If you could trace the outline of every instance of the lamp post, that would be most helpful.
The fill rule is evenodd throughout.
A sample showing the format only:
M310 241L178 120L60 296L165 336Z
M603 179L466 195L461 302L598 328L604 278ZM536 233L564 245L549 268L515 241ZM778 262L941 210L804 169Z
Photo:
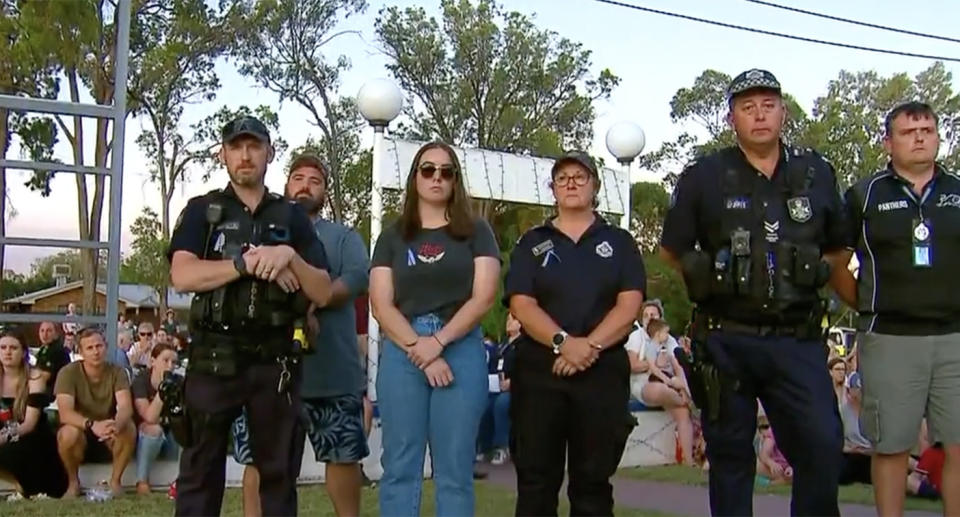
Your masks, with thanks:
M382 230L382 219L383 205L381 185L381 169L383 161L383 152L385 131L390 122L399 115L402 105L402 93L395 83L387 79L375 79L364 84L358 93L357 100L359 111L372 127L374 132L372 159L370 220L370 249L371 257L377 240ZM376 401L376 382L379 353L379 327L371 308L368 312L368 336L367 369L368 395L371 401Z
M642 129L637 124L625 121L617 123L610 127L606 135L606 145L608 150L617 160L621 165L626 176L627 191L624 209L624 215L621 221L621 227L630 232L631 198L631 166L635 159L642 151L645 145L645 135Z

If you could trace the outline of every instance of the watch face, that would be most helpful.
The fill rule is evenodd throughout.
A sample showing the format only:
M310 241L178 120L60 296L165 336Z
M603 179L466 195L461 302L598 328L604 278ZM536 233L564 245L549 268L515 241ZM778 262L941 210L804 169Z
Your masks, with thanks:
M565 337L562 333L558 333L553 336L552 341L555 346L559 346L564 343Z

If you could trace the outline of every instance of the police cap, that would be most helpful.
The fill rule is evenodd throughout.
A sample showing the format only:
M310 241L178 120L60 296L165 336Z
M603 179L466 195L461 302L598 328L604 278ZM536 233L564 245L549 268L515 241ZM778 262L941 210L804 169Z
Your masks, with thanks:
M551 171L551 177L555 176L561 166L567 163L575 163L583 167L592 175L596 178L599 178L598 168L595 162L588 154L581 151L568 151L556 160Z
M781 92L781 85L774 75L769 71L758 69L751 69L740 74L732 80L727 89L726 94L728 102L732 101L735 96L750 90L761 89L774 91L779 95Z
M269 144L271 140L268 128L257 118L250 116L243 116L229 122L223 126L221 133L223 143L230 142L241 136L246 135L252 136L264 142Z

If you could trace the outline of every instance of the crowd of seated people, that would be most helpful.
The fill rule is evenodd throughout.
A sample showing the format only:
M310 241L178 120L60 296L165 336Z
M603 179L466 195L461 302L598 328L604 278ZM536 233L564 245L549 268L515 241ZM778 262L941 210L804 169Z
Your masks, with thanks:
M164 328L154 336L149 321L133 327L138 333L136 347L131 321L120 317L117 345L109 350L102 332L93 328L84 329L77 323L58 324L43 322L37 327L36 346L30 348L17 330L3 330L0 334L0 479L13 487L11 498L32 497L73 497L81 492L78 476L80 464L87 462L111 462L113 468L109 484L112 491L121 492L121 476L137 451L137 491L149 492L149 470L158 457L176 457L176 445L160 418L162 403L157 395L157 387L164 374L177 366L178 351L185 349L189 340L186 334L169 332ZM172 315L164 325L175 330ZM140 356L143 352L147 354L145 365Z

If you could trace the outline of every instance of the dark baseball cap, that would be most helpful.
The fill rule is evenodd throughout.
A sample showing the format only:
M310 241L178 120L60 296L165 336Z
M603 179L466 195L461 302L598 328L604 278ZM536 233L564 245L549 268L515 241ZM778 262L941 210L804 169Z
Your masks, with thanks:
M769 71L758 69L751 69L740 74L733 79L729 85L726 92L728 103L737 95L750 90L761 89L774 91L778 94L781 94L781 85L774 75Z
M246 135L252 136L264 142L269 144L271 140L268 128L257 118L250 116L242 116L224 125L221 132L222 142L230 142L241 136Z
M581 151L568 151L556 160L551 171L551 176L555 176L560 167L566 163L576 163L588 170L590 174L597 178L599 178L598 168L595 162L588 154Z

